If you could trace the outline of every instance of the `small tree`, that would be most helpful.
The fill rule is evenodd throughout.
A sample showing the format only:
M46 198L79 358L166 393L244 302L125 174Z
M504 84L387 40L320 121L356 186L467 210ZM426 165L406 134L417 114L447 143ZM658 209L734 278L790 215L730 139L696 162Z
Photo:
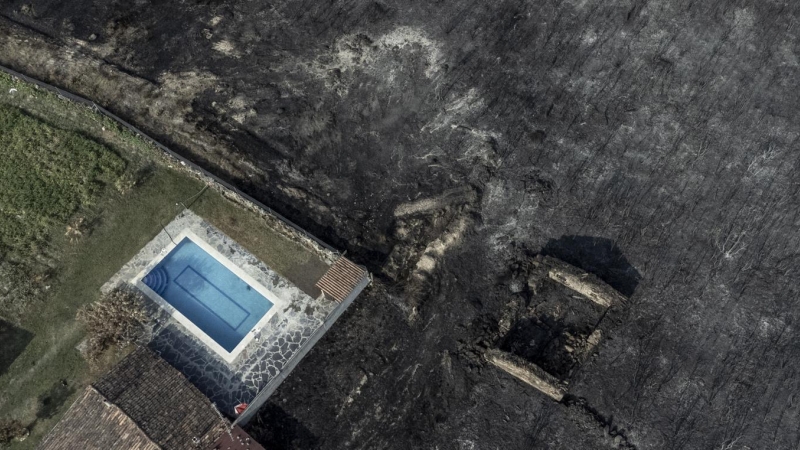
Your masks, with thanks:
M138 295L128 290L114 290L99 300L80 309L77 314L77 319L85 324L88 333L87 346L85 352L87 359L91 362L96 362L105 351L113 346L122 347L134 342L144 335L149 318Z
M28 436L29 432L20 422L16 420L0 419L0 443L8 443L14 440L22 440Z

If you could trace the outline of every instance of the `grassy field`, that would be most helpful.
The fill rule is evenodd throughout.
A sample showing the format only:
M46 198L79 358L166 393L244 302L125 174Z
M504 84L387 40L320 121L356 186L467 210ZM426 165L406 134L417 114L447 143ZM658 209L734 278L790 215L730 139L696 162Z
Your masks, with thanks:
M9 317L0 310L0 315L21 330L23 349L0 368L0 418L18 419L31 428L31 436L23 442L13 443L10 448L30 449L47 433L82 389L123 355L113 353L100 367L90 368L74 348L85 336L74 317L78 308L99 298L99 287L161 230L162 224L172 219L180 210L178 203L194 197L203 189L203 183L181 170L160 163L155 150L131 134L90 110L0 74L0 135L14 136L0 143L17 156L14 165L0 165L0 169L16 174L8 181L0 181L0 208L14 208L14 218L0 221L0 227L21 227L30 233L25 236L16 231L1 235L7 254L18 264L36 267L47 265L49 273L35 299L18 317ZM231 236L280 273L308 286L326 268L323 262L267 225L263 218L229 201L210 188L190 204L191 209ZM79 215L88 226L78 237L65 235L66 226ZM120 181L130 180L138 180L132 188L120 188ZM27 180L35 180L42 189L30 191Z
M102 192L106 185L113 184L120 179L125 167L124 160L104 146L77 133L56 128L32 117L15 107L0 104L0 148L4 149L3 156L0 160L0 254L10 254L24 258L44 240L49 229L57 223L67 223L71 216L83 208L90 206Z
M264 227L263 219L255 214L244 214L238 205L227 201L219 201L217 195L203 195L190 207L194 212L203 217L210 223L234 239L271 268L289 280L306 293L315 298L321 294L315 284L327 270L328 266L313 253L309 252L270 229Z

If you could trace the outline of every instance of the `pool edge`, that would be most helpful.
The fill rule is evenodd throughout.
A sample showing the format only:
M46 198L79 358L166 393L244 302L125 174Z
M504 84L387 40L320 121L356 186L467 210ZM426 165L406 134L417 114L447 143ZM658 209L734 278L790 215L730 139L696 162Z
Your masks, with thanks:
M263 329L275 316L279 314L279 309L286 306L286 302L273 293L208 243L187 227L180 231L174 240L170 235L170 242L162 248L158 255L154 258L134 277L128 281L159 306L181 325L189 334L198 339L228 364L233 364L255 337L256 333ZM246 334L233 350L229 352L157 293L142 281L144 277L176 248L178 243L186 238L190 240L273 304L272 306Z

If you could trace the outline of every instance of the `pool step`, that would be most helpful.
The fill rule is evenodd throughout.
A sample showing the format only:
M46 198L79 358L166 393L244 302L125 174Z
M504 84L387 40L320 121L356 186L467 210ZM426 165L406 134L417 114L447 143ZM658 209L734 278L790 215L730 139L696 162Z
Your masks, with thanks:
M164 292L169 284L169 276L166 270L162 267L157 267L152 270L144 277L143 282L146 285L155 292L160 295Z

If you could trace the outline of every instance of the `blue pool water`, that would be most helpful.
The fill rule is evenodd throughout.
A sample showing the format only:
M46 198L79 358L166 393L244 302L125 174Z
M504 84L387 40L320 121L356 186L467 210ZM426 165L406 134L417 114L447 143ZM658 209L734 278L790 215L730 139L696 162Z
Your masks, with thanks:
M273 305L270 301L187 237L182 241L143 278L143 283L158 294L228 352L232 351L242 339L269 310Z

